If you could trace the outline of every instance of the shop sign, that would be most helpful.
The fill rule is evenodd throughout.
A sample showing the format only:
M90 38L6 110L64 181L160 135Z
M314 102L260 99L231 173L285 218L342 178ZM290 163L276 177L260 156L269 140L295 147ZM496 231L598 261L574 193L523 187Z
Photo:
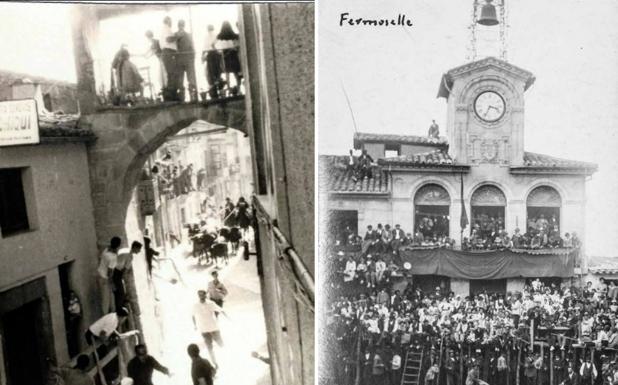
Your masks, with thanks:
M8 146L30 144L36 144L40 142L38 115L36 102L33 98L26 100L22 100L6 101L0 102L0 146Z

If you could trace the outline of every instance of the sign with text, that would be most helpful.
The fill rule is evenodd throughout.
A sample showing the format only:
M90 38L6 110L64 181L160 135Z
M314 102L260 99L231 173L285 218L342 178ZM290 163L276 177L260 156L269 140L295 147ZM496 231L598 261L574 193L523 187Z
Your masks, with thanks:
M37 107L34 98L27 100L6 101L0 102L0 146L7 146L39 143L39 127Z
M154 213L156 210L155 189L152 181L150 180L139 181L138 188L138 197L140 204L140 209L143 216L155 214Z

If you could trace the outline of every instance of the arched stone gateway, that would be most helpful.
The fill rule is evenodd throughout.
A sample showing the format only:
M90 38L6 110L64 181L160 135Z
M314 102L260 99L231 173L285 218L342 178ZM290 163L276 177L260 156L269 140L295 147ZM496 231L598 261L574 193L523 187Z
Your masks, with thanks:
M126 239L125 226L127 211L132 192L139 180L140 172L149 155L164 143L166 139L198 120L239 130L246 133L245 122L245 106L244 97L207 104L174 104L166 106L156 105L131 109L123 108L111 109L82 117L79 126L92 130L98 139L89 149L90 176L98 242L100 247L104 247L112 236L117 235Z

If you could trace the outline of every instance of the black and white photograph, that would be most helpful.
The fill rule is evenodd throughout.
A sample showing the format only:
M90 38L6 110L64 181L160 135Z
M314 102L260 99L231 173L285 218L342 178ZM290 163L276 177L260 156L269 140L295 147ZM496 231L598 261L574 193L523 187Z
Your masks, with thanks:
M314 243L314 191L315 19L313 2L92 2L0 2L0 292L0 385L183 385L312 385L314 381Z
M318 384L325 385L600 385L618 382L618 231L617 216L618 164L616 157L618 107L618 2L604 0L588 2L574 0L362 1L318 2L318 118L316 123L318 152L318 341Z

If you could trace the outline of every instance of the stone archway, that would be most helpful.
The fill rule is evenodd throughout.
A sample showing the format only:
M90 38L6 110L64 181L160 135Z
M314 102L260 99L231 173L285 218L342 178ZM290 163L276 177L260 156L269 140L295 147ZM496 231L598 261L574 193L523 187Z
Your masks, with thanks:
M82 117L80 125L93 131L97 138L96 142L88 148L92 197L98 245L101 249L107 245L112 235L121 237L125 246L136 240L142 239L143 222L141 216L131 203L134 196L133 192L138 183L142 168L150 155L156 151L166 140L197 120L202 120L213 124L240 130L246 133L245 122L245 102L243 98L208 104L188 104L156 105L132 109L123 108L113 109ZM157 328L157 306L152 289L148 283L144 274L131 272L131 278L125 280L127 295L132 308L131 327L139 329L146 342L154 349L159 348L161 342ZM133 262L134 271L146 272L145 259L139 258Z
M79 126L92 130L98 139L88 150L89 158L91 189L98 243L99 247L104 247L112 236L116 235L126 239L125 224L127 211L132 192L138 181L141 170L149 155L162 145L168 137L175 134L195 121L199 120L236 129L246 133L245 122L245 103L243 97L235 100L208 104L192 104L156 105L131 109L123 108L111 109L82 117Z

